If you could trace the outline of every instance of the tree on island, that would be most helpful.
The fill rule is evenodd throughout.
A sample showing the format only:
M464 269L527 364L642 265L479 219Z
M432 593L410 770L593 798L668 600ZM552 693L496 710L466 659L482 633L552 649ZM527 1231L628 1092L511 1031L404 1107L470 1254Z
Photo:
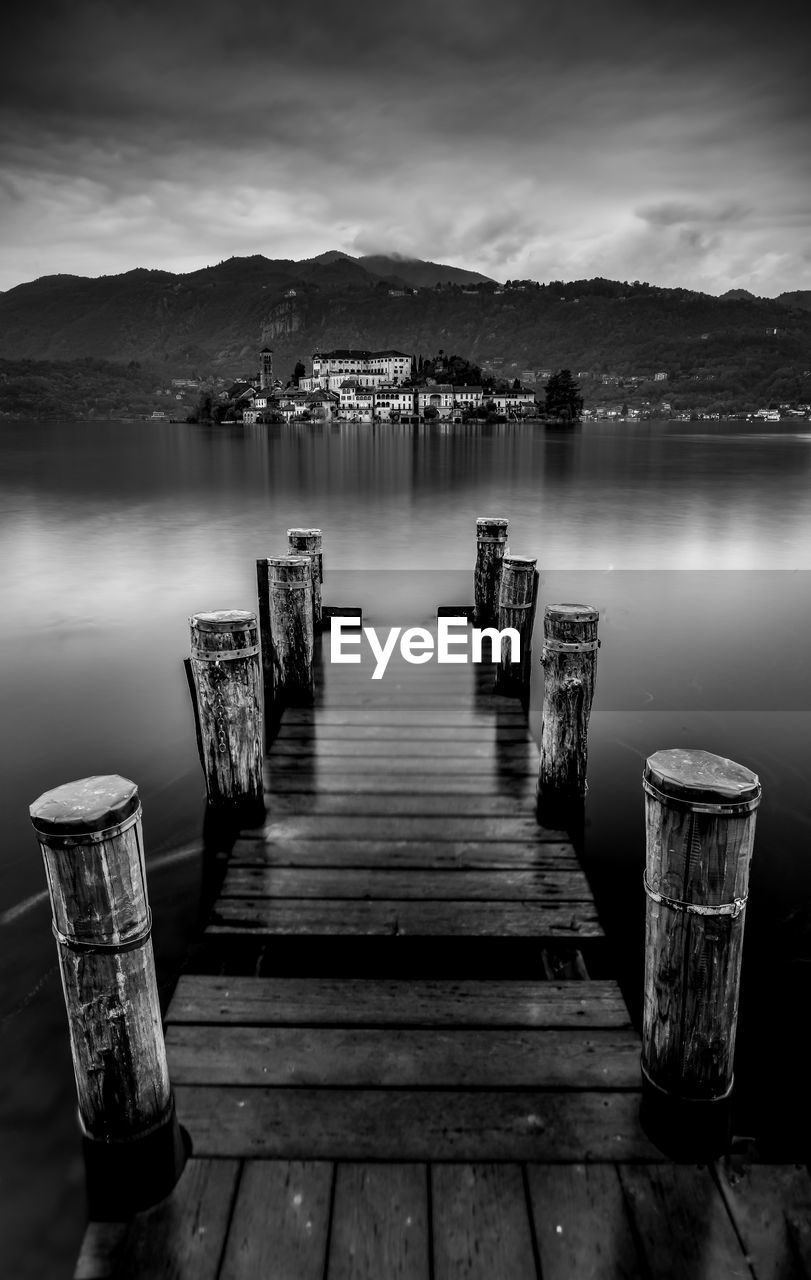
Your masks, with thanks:
M304 363L300 361L297 361L294 368L291 381L297 388L302 377L306 376L306 368Z
M564 369L550 377L545 385L545 416L565 421L579 421L583 411L583 398L578 384L568 369Z

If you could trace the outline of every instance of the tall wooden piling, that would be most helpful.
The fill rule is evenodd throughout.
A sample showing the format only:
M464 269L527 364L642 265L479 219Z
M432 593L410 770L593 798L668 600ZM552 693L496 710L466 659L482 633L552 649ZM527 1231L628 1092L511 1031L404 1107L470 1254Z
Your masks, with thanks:
M502 562L507 549L508 519L483 517L477 519L477 556L474 574L474 620L477 626L489 626L494 624L497 618Z
M500 663L497 684L499 691L526 698L529 691L531 643L535 614L539 576L536 568L537 558L512 555L505 555L502 563L497 622L498 629L512 628L518 632L520 645L520 661L517 665L511 662L512 647L509 639L502 640Z
M667 1151L690 1158L707 1158L722 1151L728 1133L745 913L756 816L761 790L757 776L743 766L705 751L677 749L657 752L647 760L644 775L646 822L646 944L642 1063L643 1081L643 1120L651 1136Z
M310 529L296 528L287 531L290 556L308 556L311 561L311 569L313 612L313 626L315 631L319 630L322 624L322 594L323 570L322 531L318 529Z
M164 1197L180 1175L185 1156L170 1086L153 957L138 787L119 776L100 776L65 784L40 796L29 809L43 855L66 1006L86 1164L91 1215L98 1218L123 1217Z
M544 613L544 641L542 655L544 683L539 779L539 800L546 806L558 807L581 801L586 791L587 759L587 735L596 677L598 610L586 605L565 603L546 606Z
M263 800L263 757L264 747L257 615L244 611L219 611L195 614L191 619L191 670L196 695L202 758L209 802L214 807L248 813L261 808Z
M314 697L314 630L310 556L274 556L257 563L261 597L266 601L266 616L262 626L263 666L266 706L273 705L275 713L285 705L308 704Z

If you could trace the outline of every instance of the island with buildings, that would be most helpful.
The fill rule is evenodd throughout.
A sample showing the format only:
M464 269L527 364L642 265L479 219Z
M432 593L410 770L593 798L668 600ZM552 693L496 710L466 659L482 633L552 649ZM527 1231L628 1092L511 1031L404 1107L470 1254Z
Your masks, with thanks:
M226 402L244 423L302 420L373 422L380 421L403 422L434 419L457 422L490 415L512 419L537 416L540 410L534 391L515 384L453 382L439 380L444 369L450 375L450 360L445 364L441 355L429 363L430 373L422 376L415 356L391 349L379 351L340 349L313 353L311 375L298 376L286 387L273 375L273 351L266 346L260 353L260 368L255 378L235 382L225 393Z

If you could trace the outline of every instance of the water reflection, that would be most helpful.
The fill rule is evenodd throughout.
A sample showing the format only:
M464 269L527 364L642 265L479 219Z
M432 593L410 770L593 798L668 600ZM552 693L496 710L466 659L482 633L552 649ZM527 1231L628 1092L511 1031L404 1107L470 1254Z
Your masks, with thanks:
M641 920L639 762L650 750L687 743L737 757L764 776L749 935L762 957L777 937L799 966L808 962L807 779L809 760L809 592L799 571L811 569L810 436L806 429L747 432L724 424L605 424L566 434L522 424L450 427L375 425L253 427L49 422L3 424L0 545L4 616L0 647L3 697L0 928L7 963L0 981L0 1009L9 1044L2 1080L6 1129L15 1118L21 1142L5 1144L21 1190L3 1217L29 1244L47 1220L62 1262L40 1268L43 1275L64 1273L79 1224L80 1181L74 1163L72 1081L39 859L27 820L26 805L44 790L83 774L118 772L138 780L142 794L160 964L168 982L208 889L210 868L193 856L160 864L156 859L201 835L205 799L181 661L188 650L188 616L201 609L255 607L255 559L285 547L288 526L316 524L324 529L327 600L362 606L379 623L418 625L441 603L469 603L477 515L509 515L511 550L539 556L544 600L584 598L601 608L603 638L592 734L587 846L605 925L626 939L628 990L633 991L634 930ZM373 570L343 584L336 570ZM535 733L539 710L536 680L531 708ZM758 980L751 978L746 1001L757 1000ZM740 1044L753 1042L744 1017ZM504 745L505 778L513 765ZM50 1125L40 1124L44 1098Z

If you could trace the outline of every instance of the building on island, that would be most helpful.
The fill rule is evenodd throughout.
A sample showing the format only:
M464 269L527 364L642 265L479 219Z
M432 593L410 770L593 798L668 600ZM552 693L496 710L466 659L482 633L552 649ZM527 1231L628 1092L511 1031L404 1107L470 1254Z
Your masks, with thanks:
M245 424L296 420L382 422L410 421L416 417L459 422L483 409L511 418L533 415L536 410L535 393L522 388L490 393L481 386L430 382L415 384L414 358L396 350L375 352L341 349L312 355L312 374L283 389L279 379L273 379L272 349L265 347L260 353L260 371L256 379L237 382L224 395Z
M374 387L389 383L398 384L411 380L414 370L413 357L395 350L374 351L346 349L338 349L321 353L314 353L312 357L312 377L300 379L300 387L308 391L320 389L339 391L342 381L355 378L360 386Z
M455 388L449 384L434 384L421 387L417 390L417 404L419 416L424 416L426 409L436 410L439 417L446 418L452 418L454 407L454 394Z

